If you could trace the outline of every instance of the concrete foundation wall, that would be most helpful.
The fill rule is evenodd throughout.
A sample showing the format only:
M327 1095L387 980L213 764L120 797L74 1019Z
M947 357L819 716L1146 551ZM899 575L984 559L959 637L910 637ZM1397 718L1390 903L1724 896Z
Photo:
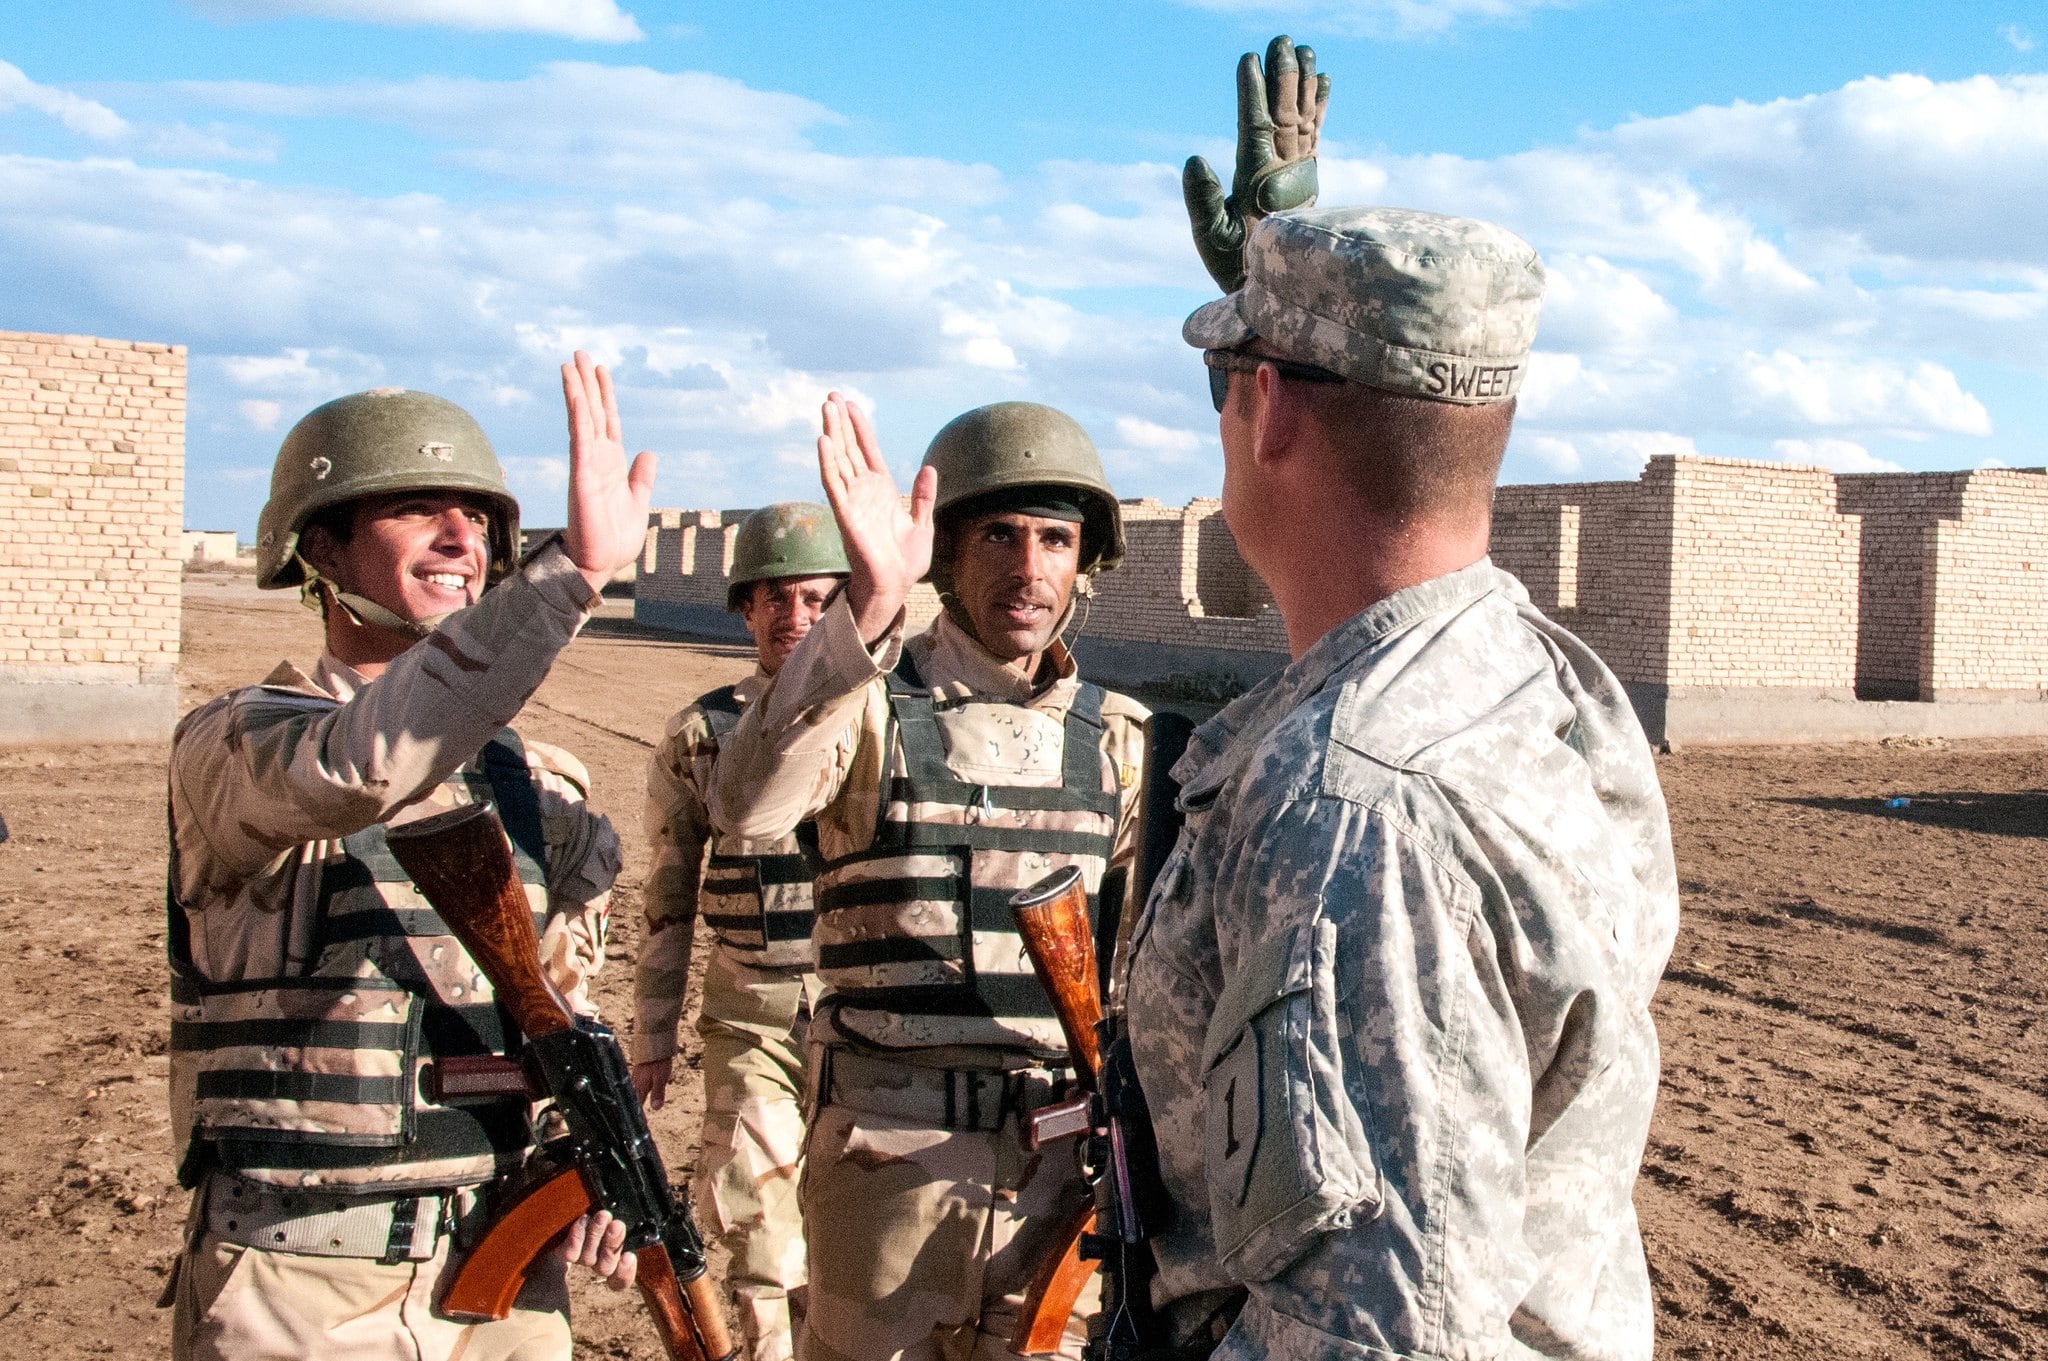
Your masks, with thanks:
M8 530L0 539L0 743L141 740L167 737L175 717L179 644L186 355L182 346L0 331L0 519Z

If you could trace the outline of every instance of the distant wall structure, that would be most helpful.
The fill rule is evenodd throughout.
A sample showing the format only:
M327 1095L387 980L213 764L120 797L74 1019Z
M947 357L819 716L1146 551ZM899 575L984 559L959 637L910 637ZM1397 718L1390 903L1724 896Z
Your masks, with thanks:
M181 557L187 563L235 563L241 556L237 533L230 530L184 530L181 536Z
M2048 469L1839 475L1817 468L1691 456L1653 458L1636 481L1501 487L1496 499L1492 557L1524 582L1535 604L1585 639L1623 680L1653 741L1707 743L2048 734ZM1101 579L1087 603L1076 651L1091 676L1195 699L1221 697L1285 664L1286 637L1269 595L1240 558L1213 498L1174 508L1147 499L1122 504L1131 551L1123 568ZM652 519L635 612L643 622L719 636L740 636L738 620L722 611L733 536L744 512L660 511ZM920 588L913 625L937 611L928 588Z
M0 743L153 740L169 736L177 713L186 367L184 346L0 331L0 518L8 529L0 538Z

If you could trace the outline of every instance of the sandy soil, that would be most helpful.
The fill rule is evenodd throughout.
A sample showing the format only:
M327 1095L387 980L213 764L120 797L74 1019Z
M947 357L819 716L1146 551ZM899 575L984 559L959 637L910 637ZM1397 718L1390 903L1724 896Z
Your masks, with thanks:
M2048 834L2048 742L1690 751L1662 759L1684 888L1685 926L1656 1006L1665 1047L1665 1087L1637 1195L1660 1309L1660 1357L2048 1357L2048 1183L2048 974L2038 963L2048 909L2041 852ZM12 832L0 855L0 1035L0 1088L11 1099L0 1169L0 1355L48 1357L162 1355L167 1317L154 1308L185 1210L171 1177L165 1082L162 749L112 746L0 752L0 810ZM645 854L637 810L644 763L668 713L689 697L745 671L736 649L685 645L635 628L617 602L563 657L521 726L584 757L628 848L601 1000L615 1020L626 1016ZM263 675L281 655L309 661L319 645L313 616L234 577L207 575L188 582L183 683L187 705ZM578 1293L578 1357L659 1358L635 1301L596 1288ZM701 1103L686 1076L654 1127L676 1169L693 1159Z

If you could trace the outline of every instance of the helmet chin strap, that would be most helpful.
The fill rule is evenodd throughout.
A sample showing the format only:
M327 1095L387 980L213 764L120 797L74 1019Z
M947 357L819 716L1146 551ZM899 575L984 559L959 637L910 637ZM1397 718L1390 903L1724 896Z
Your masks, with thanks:
M294 552L294 558L302 569L301 601L307 608L320 610L324 601L340 609L359 627L376 627L418 640L427 637L445 614L421 621L408 620L375 601L361 595L341 590L337 584L325 578L301 556Z

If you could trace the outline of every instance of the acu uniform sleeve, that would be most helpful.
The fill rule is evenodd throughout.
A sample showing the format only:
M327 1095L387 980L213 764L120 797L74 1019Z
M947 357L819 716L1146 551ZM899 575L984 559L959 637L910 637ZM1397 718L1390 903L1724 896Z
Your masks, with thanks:
M1323 794L1288 802L1260 827L1217 904L1226 980L1203 1045L1209 1191L1218 1257L1251 1291L1246 1307L1218 1354L1219 1361L1252 1357L1425 1357L1475 1361L1515 1350L1508 1323L1533 1274L1522 1232L1530 1076L1493 938L1480 922L1478 887L1399 814Z

